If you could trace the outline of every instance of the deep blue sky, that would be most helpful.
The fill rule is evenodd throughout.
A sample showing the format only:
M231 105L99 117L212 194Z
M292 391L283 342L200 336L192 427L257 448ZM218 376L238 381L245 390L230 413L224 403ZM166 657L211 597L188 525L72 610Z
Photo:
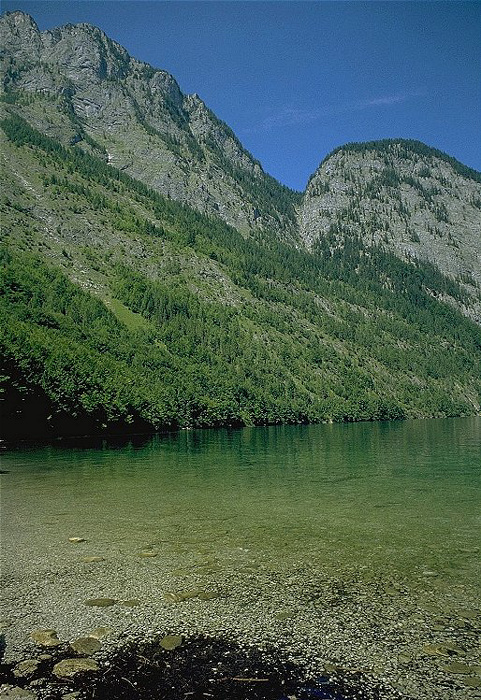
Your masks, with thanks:
M172 73L185 93L197 92L212 110L232 127L247 149L260 160L266 170L287 185L301 190L321 159L336 146L352 141L397 137L418 139L449 153L471 167L481 170L481 3L476 1L284 2L233 1L160 2L120 0L114 1L3 1L2 10L22 9L33 16L41 30L69 23L88 22L99 27L138 58Z

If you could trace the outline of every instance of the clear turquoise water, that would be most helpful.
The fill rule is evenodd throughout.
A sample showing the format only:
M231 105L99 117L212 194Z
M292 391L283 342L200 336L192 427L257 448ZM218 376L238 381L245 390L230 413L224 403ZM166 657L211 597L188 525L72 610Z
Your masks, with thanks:
M479 591L481 578L480 560L481 526L481 418L424 421L259 428L230 431L197 431L147 438L119 445L75 443L13 449L3 452L1 468L9 473L2 476L2 536L4 548L21 546L23 555L47 558L58 540L74 535L95 539L97 550L131 551L151 546L168 546L173 565L185 563L184 552L195 551L206 564L218 569L262 564L281 574L304 564L333 572L354 567L370 578L380 571L413 580L434 574L440 587L462 586Z

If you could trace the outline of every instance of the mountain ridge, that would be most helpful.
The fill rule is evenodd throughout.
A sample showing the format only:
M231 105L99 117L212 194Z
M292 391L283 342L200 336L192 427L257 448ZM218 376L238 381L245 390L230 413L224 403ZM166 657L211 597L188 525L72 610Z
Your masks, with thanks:
M290 238L295 238L293 202L297 199L293 192L265 173L260 164L244 149L232 130L214 115L197 95L184 96L172 75L129 56L125 49L108 38L101 30L86 24L73 25L41 32L31 17L19 12L3 15L1 42L10 61L6 71L5 89L12 95L18 89L39 100L42 94L59 99L64 113L61 120L49 106L39 105L48 111L50 133L65 143L77 138L80 145L85 134L106 152L111 162L172 198L194 205L201 211L217 215L246 232L270 229L281 221ZM24 105L23 114L43 131L38 105ZM24 43L28 45L28 63L25 71L18 71L17 56L24 60ZM267 193L265 201L253 192L252 181ZM57 120L56 131L52 132L52 121ZM15 39L11 39L13 24L16 30Z

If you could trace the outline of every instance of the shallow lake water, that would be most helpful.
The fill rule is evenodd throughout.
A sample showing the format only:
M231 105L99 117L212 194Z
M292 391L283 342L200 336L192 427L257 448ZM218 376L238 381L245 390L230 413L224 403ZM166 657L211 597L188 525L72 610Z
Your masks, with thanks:
M97 549L114 544L123 549L169 545L173 551L196 545L204 547L218 566L230 565L233 551L250 553L250 560L261 560L276 570L288 567L292 560L332 567L355 564L374 574L378 569L399 571L409 578L432 572L448 585L454 582L476 586L481 579L479 548L481 537L481 418L440 420L198 431L136 439L120 445L106 441L90 447L80 442L20 448L2 454L3 481L2 532L5 547L21 533L25 548L38 556L40 547L46 557L58 539L78 533L85 538L95 537Z

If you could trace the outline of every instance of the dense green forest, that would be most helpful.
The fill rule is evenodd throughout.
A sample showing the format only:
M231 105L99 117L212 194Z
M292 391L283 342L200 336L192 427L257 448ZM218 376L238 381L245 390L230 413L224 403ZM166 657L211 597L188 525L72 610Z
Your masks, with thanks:
M420 262L406 263L376 245L366 249L359 238L337 229L323 239L314 252L297 249L267 234L260 241L245 237L219 219L208 217L163 196L97 157L93 138L87 152L76 146L66 147L39 132L13 113L1 122L8 156L24 180L7 179L1 207L5 224L0 293L4 431L7 436L159 429L199 426L394 419L408 417L468 415L479 410L481 394L481 329L439 298L447 296L461 305L466 299L461 285L442 275L434 265Z

